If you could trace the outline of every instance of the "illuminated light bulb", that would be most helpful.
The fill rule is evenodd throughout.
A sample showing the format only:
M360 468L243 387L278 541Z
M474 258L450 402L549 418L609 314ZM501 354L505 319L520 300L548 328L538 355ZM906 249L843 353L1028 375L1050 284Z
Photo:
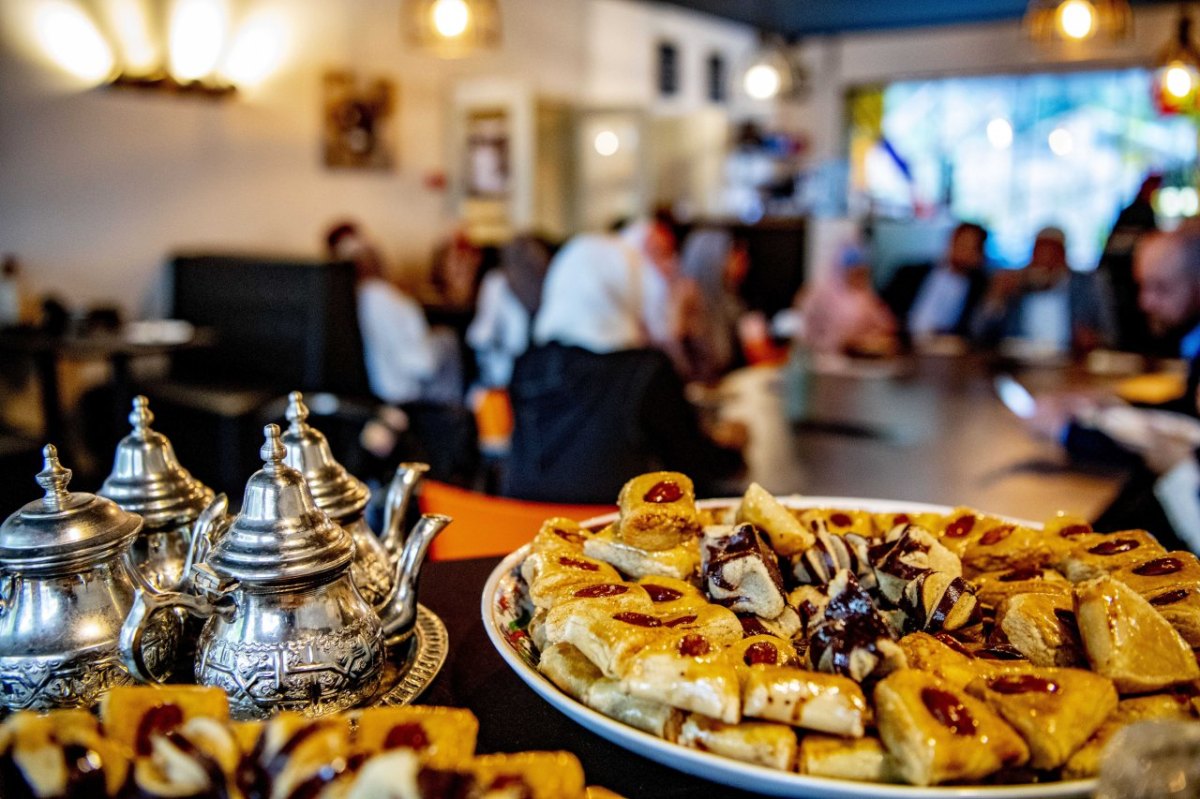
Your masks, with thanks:
M610 130L605 130L598 133L595 137L593 144L595 150L600 156L607 157L614 155L619 150L620 144L620 140L616 133Z
M243 23L234 40L221 70L222 77L240 87L253 87L262 83L277 69L284 59L290 32L287 21L282 14L263 11Z
M1048 140L1050 149L1056 156L1063 157L1068 155L1073 151L1074 145L1072 134L1064 128L1055 128L1049 135Z
M227 18L223 4L216 0L177 0L170 26L170 69L175 78L182 82L200 79L209 75L215 70L222 53L227 26Z
M150 75L156 71L160 62L160 50L150 32L146 6L143 0L110 0L108 7L109 19L118 44L125 73L139 75Z
M754 99L765 100L773 97L781 90L782 78L777 68L769 64L756 64L748 69L745 74L743 83L746 93Z
M467 28L470 16L470 11L465 0L437 0L434 4L432 11L434 26L440 35L447 38L454 38L463 34Z
M996 149L1006 149L1011 146L1013 139L1013 130L1010 122L1006 119L998 117L991 120L986 127L986 133L989 143Z
M1094 32L1096 17L1095 9L1088 0L1067 0L1060 7L1058 13L1060 28L1065 36L1072 39L1079 40L1085 39Z
M1192 91L1194 87L1193 75L1187 67L1179 64L1175 64L1167 68L1163 78L1163 87L1168 94L1179 99L1186 98Z
M34 23L37 38L44 51L59 67L77 78L93 83L103 81L112 74L115 62L113 52L92 20L77 5L52 0L41 3L37 8Z

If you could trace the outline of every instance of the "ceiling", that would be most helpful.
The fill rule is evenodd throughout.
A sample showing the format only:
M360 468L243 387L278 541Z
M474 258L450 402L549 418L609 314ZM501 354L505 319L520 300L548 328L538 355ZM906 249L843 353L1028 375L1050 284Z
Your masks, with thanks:
M760 29L794 37L848 31L876 30L1014 19L1022 17L1029 0L657 0L749 24ZM1147 5L1164 0L1132 0L1133 5Z

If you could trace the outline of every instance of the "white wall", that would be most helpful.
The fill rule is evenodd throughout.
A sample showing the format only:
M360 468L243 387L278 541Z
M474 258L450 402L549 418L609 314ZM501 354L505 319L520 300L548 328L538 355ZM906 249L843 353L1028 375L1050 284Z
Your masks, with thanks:
M31 292L56 291L71 303L114 302L134 311L149 291L167 253L180 248L240 249L316 255L323 230L337 217L359 218L379 239L397 271L420 266L452 222L445 190L427 187L426 179L447 171L449 100L452 86L461 77L480 74L514 75L546 95L571 96L585 81L583 34L587 0L504 0L505 46L499 53L446 62L408 51L401 40L399 3L389 0L262 0L282 11L292 31L288 52L279 70L261 87L224 101L81 88L47 63L30 44L26 13L38 0L6 0L0 11L0 251L18 255ZM394 78L398 89L394 145L398 165L392 172L330 171L320 163L321 75L329 67Z

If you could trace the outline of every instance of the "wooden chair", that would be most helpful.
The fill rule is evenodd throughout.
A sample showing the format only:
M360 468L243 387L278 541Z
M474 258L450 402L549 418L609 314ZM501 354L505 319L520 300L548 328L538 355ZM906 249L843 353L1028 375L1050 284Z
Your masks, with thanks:
M453 516L454 522L433 541L429 554L431 560L453 560L508 554L531 540L546 519L557 516L582 520L614 511L616 506L578 505L530 502L486 495L427 479L421 483L419 505L421 513L439 513Z

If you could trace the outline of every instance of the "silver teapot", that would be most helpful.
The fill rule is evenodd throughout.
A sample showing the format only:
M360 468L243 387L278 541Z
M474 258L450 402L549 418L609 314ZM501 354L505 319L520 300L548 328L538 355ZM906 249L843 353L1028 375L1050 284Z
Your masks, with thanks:
M378 692L382 678L386 639L409 636L415 623L417 572L433 537L450 522L446 516L425 516L403 544L387 606L382 616L365 601L349 575L355 547L351 535L317 506L302 474L287 465L278 425L265 427L264 467L249 478L241 512L226 524L220 512L209 513L210 521L197 529L189 559L190 592L163 592L150 587L139 590L121 633L121 656L132 674L144 681L154 681L154 672L145 661L144 633L159 610L182 607L207 620L199 639L194 669L197 683L221 687L229 695L232 715L241 719L265 718L289 709L316 717L362 704Z
M149 586L131 561L131 545L143 527L142 519L100 496L66 491L72 472L60 465L54 445L43 448L44 468L36 477L45 497L28 504L0 524L0 706L13 710L90 706L110 687L133 682L119 655L118 643L123 621L135 600L135 591ZM149 674L157 674L172 662L179 635L178 618L164 613L145 629L143 662Z
M136 396L129 416L132 432L120 441L117 447L112 471L96 494L113 501L123 509L142 516L144 525L132 548L133 561L147 580L158 589L167 590L179 589L183 577L193 526L213 500L213 491L197 480L181 466L168 439L150 428L154 418L145 396Z
M368 603L381 610L389 602L395 586L396 567L405 537L403 525L415 489L429 467L422 463L401 463L397 469L386 498L382 536L376 536L366 523L364 511L370 499L370 491L364 483L351 475L333 456L326 437L307 422L309 411L299 391L289 393L286 415L289 424L281 437L287 452L284 462L304 475L316 504L351 534L355 547L354 559L351 565L352 580Z

